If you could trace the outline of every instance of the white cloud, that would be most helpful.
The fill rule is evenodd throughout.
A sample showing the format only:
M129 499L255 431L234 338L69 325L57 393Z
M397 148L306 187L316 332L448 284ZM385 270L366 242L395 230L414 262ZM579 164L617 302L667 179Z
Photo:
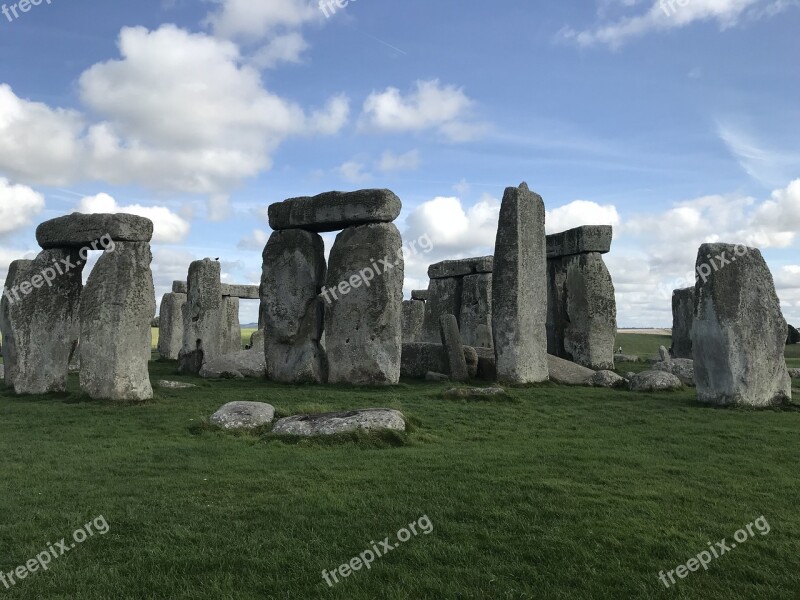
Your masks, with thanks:
M269 239L270 234L262 230L256 229L249 235L241 239L238 244L239 250L259 251L259 252L263 251Z
M256 53L252 60L252 64L258 68L271 69L283 63L298 63L302 62L302 53L306 51L309 47L302 35L296 32L292 32L284 35L277 36L271 40Z
M718 135L730 152L738 161L743 170L754 179L768 187L774 187L782 184L800 169L800 155L794 150L769 148L750 134L745 132L740 125L735 124L730 120L720 120L716 122Z
M371 175L364 171L365 165L359 162L350 160L342 164L337 170L343 178L352 183L362 183L371 179Z
M418 168L420 164L420 158L418 150L412 150L403 154L397 155L390 151L385 151L378 162L376 166L379 171L386 172L409 170L414 170Z
M138 204L120 206L112 196L104 193L103 193L81 199L76 208L77 212L88 213L126 213L136 215L150 219L154 225L153 243L180 243L184 241L190 232L190 224L178 215L165 207L157 206L145 206Z
M617 227L620 223L620 217L615 206L611 205L601 205L591 201L577 200L568 204L546 212L546 229L548 234L558 233L584 225L610 225Z
M221 0L219 9L211 13L207 18L207 22L218 36L228 38L259 39L278 30L285 29L295 29L312 22L324 20L317 3L309 0Z
M12 185L6 178L0 178L0 235L6 234L31 224L34 217L41 213L45 207L45 201L43 196L29 187L22 185Z

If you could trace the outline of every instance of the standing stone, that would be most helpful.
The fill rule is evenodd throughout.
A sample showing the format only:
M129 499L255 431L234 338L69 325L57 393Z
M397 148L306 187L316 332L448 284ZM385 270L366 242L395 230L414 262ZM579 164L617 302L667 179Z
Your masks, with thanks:
M15 291L24 280L24 277L33 261L29 260L15 260L10 265L8 271L2 298L0 302L0 333L2 333L2 351L4 366L4 377L6 386L13 387L17 365L17 356L16 345L17 329L22 323L15 323L15 317L19 314L16 310L13 314L11 310L14 304L19 301L21 297L15 297Z
M221 342L221 353L223 356L240 352L242 350L241 333L241 327L239 318L240 302L239 297L223 296L223 303L222 314L223 320L221 326L222 339Z
M695 287L695 309L692 335L695 379L699 400L704 403L761 407L783 404L791 399L791 383L784 357L787 325L781 311L772 276L759 250L739 245L716 243L700 245L696 265L699 276Z
M421 300L413 300L403 302L403 322L402 326L403 336L403 343L411 343L418 342L422 336L422 328L424 320L425 308L425 303Z
M183 307L188 299L186 293L166 293L162 299L160 312L158 352L163 359L172 360L177 360L183 345Z
M453 381L468 381L467 363L464 354L464 348L462 343L457 321L454 315L442 315L440 318L440 329L442 344L446 353L450 376Z
M153 395L148 369L151 352L151 323L156 311L155 293L151 268L152 255L149 243L116 242L114 251L106 251L100 258L89 276L80 305L80 358L81 362L80 381L81 389L92 398L131 401L150 400Z
M429 296L425 304L425 310L421 342L440 343L439 318L444 314L461 315L461 303L463 278L457 277L449 277L447 278L431 279L429 286Z
M548 376L546 319L547 315L547 289L545 219L544 203L541 197L529 190L524 182L519 188L506 188L501 205L494 257L494 271L492 293L492 324L498 381L505 383L528 383L546 381Z
M689 287L689 288L674 290L672 297L672 311L673 315L672 338L672 345L670 349L670 353L673 358L685 358L689 359L693 357L692 346L692 329L694 316L695 294L695 287Z
M400 376L402 341L402 312L404 269L401 235L394 224L384 223L350 227L339 233L331 251L325 291L325 330L331 383L371 384L398 384ZM375 276L369 282L370 272Z
M477 326L476 343L475 348L493 348L493 337L491 323L487 324L482 324Z
M462 297L461 302L459 323L463 343L469 346L478 347L482 345L479 341L479 327L491 326L492 312L492 273L482 273L465 276L462 283Z
M207 258L190 264L187 281L188 285L187 301L183 308L184 338L179 360L179 373L198 376L205 361L222 356L222 336L221 327L223 322L224 308L221 286L221 267L219 262Z
M323 332L323 308L319 293L325 279L326 269L323 240L318 234L296 229L288 229L272 233L264 250L261 289L265 337L264 348L268 379L284 383L297 383L302 382L325 383L327 379L327 361L325 352L320 343Z

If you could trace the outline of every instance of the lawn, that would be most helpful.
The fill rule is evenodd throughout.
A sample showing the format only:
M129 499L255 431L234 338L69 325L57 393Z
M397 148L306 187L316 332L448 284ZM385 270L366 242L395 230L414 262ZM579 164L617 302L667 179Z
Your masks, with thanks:
M800 593L800 512L797 508L800 410L758 411L712 409L696 405L691 391L653 395L547 384L511 389L511 399L473 402L441 400L442 384L410 383L387 389L278 385L260 381L201 381L175 375L175 362L152 361L151 378L192 381L201 387L186 391L159 390L155 400L139 405L89 401L79 393L74 375L69 394L19 398L0 390L0 451L3 479L0 570L8 573L100 514L111 528L105 536L95 535L3 593L11 599L339 599L712 598L797 598ZM409 435L297 443L274 440L269 434L231 435L209 429L204 420L220 405L232 400L268 401L281 414L382 406L403 410L413 428ZM660 570L671 570L762 515L772 528L767 536L758 535L666 590L657 578ZM330 589L321 577L426 514L434 531L416 536Z

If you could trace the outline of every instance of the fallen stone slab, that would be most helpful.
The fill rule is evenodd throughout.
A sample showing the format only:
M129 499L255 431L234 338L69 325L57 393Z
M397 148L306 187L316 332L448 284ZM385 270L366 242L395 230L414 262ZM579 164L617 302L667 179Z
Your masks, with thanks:
M248 300L260 300L260 287L256 285L243 285L221 284L222 297L231 297Z
M586 380L585 384L592 387L613 388L622 388L628 386L629 381L611 370L602 370L596 372Z
M430 279L434 279L465 276L481 273L492 273L494 260L494 256L479 257L453 260L447 260L430 265L428 269L428 275Z
M204 378L242 377L257 378L262 378L266 376L266 361L264 352L259 349L252 349L217 357L205 362L200 372L200 376Z
M376 223L391 223L399 216L402 206L400 199L388 189L367 189L350 192L328 192L312 197L302 197L294 198L270 205L268 209L269 223L273 231L298 228L317 233L338 231L348 227Z
M694 362L690 359L686 359L676 358L669 361L664 361L656 363L652 366L653 370L665 371L678 377L684 385L691 387L695 387L694 372Z
M412 300L419 300L425 302L429 299L429 290L412 290L411 295Z
M507 392L502 388L497 387L483 388L478 388L472 387L470 388L453 388L443 392L442 397L449 399L483 399L490 397L506 396Z
M591 225L578 227L559 233L547 236L547 259L587 253L598 253L602 254L610 252L613 234L613 227L604 225Z
M682 383L678 377L670 373L663 371L655 371L651 370L642 372L635 375L630 379L629 388L631 391L644 392L669 391L682 389Z
M197 388L198 386L193 384L182 382L170 381L166 380L162 380L158 382L158 387L166 389L186 389Z
M377 431L384 430L405 431L406 427L405 418L398 410L377 408L351 411L306 415L297 415L278 420L272 430L273 435L290 435L307 437L342 434L361 430L366 431Z
M36 231L37 242L44 249L90 247L92 243L109 238L115 242L150 242L153 235L153 223L150 219L125 213L111 214L90 214L75 213L49 220L39 225ZM98 245L96 250L103 250L102 246Z
M592 370L567 360L551 355L547 355L548 368L550 380L556 383L564 385L584 385L586 380L596 373Z
M224 405L215 412L210 418L210 424L228 430L251 429L271 423L274 418L275 410L273 406L267 403L246 401L234 401Z

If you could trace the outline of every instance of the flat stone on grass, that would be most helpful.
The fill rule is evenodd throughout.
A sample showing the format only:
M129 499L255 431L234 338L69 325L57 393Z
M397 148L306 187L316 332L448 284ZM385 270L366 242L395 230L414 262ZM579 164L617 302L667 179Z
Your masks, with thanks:
M267 403L243 401L235 401L226 404L219 409L211 416L210 420L211 424L227 430L244 429L251 429L259 427L272 422L274 418L275 411L273 406Z
M278 420L271 433L278 435L289 435L306 437L332 435L354 432L359 430L366 431L392 430L401 432L406 430L405 418L398 410L377 408L351 411L318 414L296 415Z

